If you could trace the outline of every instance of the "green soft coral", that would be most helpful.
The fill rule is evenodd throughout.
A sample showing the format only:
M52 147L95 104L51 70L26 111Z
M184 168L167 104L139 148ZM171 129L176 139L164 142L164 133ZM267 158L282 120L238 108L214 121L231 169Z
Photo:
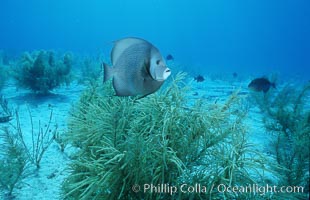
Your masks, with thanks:
M66 141L79 149L70 167L70 174L63 184L63 194L65 199L164 199L169 198L178 199L220 197L239 197L232 193L221 194L213 192L212 187L207 188L206 193L183 193L179 192L171 195L166 193L134 192L131 187L135 184L142 186L147 183L155 185L163 184L178 185L185 182L193 185L198 182L210 186L214 184L240 184L258 181L257 173L261 173L265 168L263 164L264 160L246 141L246 131L242 123L244 113L238 112L240 100L235 92L224 105L204 102L199 100L192 103L188 96L189 87L183 82L185 75L179 73L166 89L141 99L129 97L114 97L111 82L107 83L102 87L94 83L82 96L79 103L72 110L72 115L69 122L69 130L65 137Z
M290 193L290 199L301 199L306 198L307 193L309 196L309 170L310 166L309 162L310 158L310 152L309 148L310 138L310 129L309 116L310 112L309 105L310 85L309 83L301 87L288 84L276 93L269 94L263 97L258 95L254 97L260 108L264 112L265 116L263 120L266 129L271 137L271 142L270 149L276 159L276 161L281 167L277 169L281 176L279 182L280 185L301 186L305 189L303 193Z
M14 192L16 187L21 185L22 181L25 177L29 175L27 172L28 162L24 149L22 145L15 134L13 134L7 127L0 130L1 153L0 151L0 196L4 199L14 199Z
M28 53L26 52L19 61L16 66L13 75L19 85L22 87L28 88L37 93L46 94L50 92L53 89L63 84L68 84L70 81L70 73L72 65L72 59L70 54L66 54L61 58L57 58L54 52L50 51L40 51L38 52Z

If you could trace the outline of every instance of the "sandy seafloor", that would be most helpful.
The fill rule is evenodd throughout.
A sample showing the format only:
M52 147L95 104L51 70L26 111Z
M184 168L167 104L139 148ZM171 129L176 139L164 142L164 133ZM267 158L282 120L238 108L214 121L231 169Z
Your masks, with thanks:
M48 123L51 110L53 110L52 128L57 124L60 134L67 130L67 123L70 109L79 99L80 94L87 87L76 83L53 90L53 94L45 97L36 97L28 90L17 88L14 83L8 83L2 90L1 94L8 100L11 107L18 109L21 126L27 142L31 142L31 126L28 108L30 109L34 125L36 130L40 119L41 126ZM68 147L65 148L64 152L61 152L59 145L54 141L43 156L40 169L36 171L24 179L21 185L14 189L15 200L40 200L49 199L53 200L60 199L61 187L62 182L68 174L67 167L70 162L70 155L73 150ZM193 99L198 98L203 98L209 101L224 101L233 92L239 89L243 96L248 94L247 85L250 80L246 80L242 82L236 81L224 81L208 79L200 83L192 82L193 90ZM255 143L256 148L263 152L268 144L268 139L263 127L262 121L262 116L259 111L259 109L254 107L250 111L245 122L249 130L250 142ZM7 123L0 123L0 128L7 126L16 126L16 118ZM197 91L198 94L194 95Z

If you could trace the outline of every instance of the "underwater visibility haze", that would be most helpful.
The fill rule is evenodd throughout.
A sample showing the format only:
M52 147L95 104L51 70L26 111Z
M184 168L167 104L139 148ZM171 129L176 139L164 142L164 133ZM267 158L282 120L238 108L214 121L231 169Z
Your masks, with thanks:
M278 199L309 199L310 133L310 0L300 0L125 0L0 0L0 199L8 200L91 199L145 199Z
M218 0L220 1L200 0L189 1L185 0L154 0L146 1L138 0L92 1L56 0L52 1L48 0L36 1L2 0L0 11L0 24L1 28L0 39L1 49L19 52L27 50L42 49L59 49L87 54L104 52L108 55L111 42L124 37L141 37L153 43L165 54L172 54L179 62L184 63L195 72L199 71L208 72L245 72L252 75L267 75L274 72L289 76L308 78L309 74L310 30L310 2L306 0L288 1L277 0L273 1L264 0L256 1L250 1L244 0L238 1Z

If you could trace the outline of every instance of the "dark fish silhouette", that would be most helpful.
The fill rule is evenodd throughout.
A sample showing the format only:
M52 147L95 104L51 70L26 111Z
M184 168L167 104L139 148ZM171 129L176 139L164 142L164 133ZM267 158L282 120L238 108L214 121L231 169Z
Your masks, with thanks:
M252 80L248 86L248 88L254 91L260 92L261 91L265 92L263 93L269 92L267 91L271 88L270 87L276 88L275 83L271 83L268 79L264 78L257 78L253 80Z
M104 71L104 81L111 79L113 80L113 87L115 90L117 96L129 96L142 95L142 97L146 96L158 90L171 73L170 69L166 65L165 61L161 55L158 49L150 43L142 39L130 37L131 38L126 38L116 41L111 53L112 68L107 65L108 64L103 63Z
M174 57L170 54L169 53L166 57L167 62L169 60L174 60Z
M238 74L235 72L232 74L234 78L237 78Z
M203 76L199 75L195 77L194 80L196 80L198 82L203 82L205 80Z

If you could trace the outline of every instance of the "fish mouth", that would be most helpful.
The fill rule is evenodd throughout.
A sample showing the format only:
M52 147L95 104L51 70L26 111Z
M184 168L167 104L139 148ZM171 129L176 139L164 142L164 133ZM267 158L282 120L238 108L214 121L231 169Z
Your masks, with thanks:
M166 80L171 74L171 70L168 68L164 71L163 76L163 80Z
M168 67L162 74L161 76L156 76L154 79L157 81L164 81L170 76L171 72L171 71Z

